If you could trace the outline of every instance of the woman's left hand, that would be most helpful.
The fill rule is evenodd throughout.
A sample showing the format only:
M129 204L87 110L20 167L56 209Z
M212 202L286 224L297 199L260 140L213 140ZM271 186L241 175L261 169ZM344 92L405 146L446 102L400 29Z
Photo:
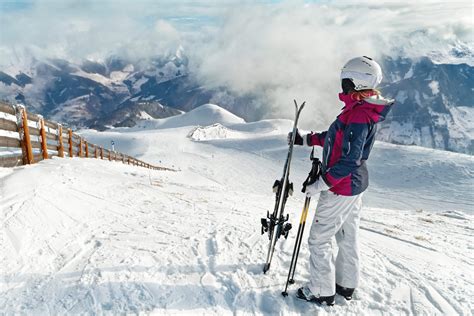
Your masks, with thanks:
M329 189L329 188L325 182L321 179L318 180L312 184L307 186L306 188L306 192L305 192L307 197L311 197L321 192L321 191L325 191Z

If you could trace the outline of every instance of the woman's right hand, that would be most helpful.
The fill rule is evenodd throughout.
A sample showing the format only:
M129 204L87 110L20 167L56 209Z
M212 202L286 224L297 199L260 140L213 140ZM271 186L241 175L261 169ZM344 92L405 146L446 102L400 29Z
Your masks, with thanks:
M304 140L302 136L300 134L297 128L296 130L296 135L294 143L296 145L304 145ZM289 132L287 138L287 143L290 144L292 140L292 132Z

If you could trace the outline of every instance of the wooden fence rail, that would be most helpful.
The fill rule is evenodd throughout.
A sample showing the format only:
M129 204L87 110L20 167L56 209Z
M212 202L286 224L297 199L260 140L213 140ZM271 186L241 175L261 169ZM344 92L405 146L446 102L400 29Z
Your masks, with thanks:
M74 157L104 159L111 161L120 161L125 164L130 164L156 170L173 170L171 169L155 166L124 154L106 149L98 145L89 142L73 132L71 129L63 129L62 125L58 123L45 120L42 116L26 112L26 107L19 105L15 106L0 100L0 149L0 167L12 167L20 165L33 164L42 160L54 157Z

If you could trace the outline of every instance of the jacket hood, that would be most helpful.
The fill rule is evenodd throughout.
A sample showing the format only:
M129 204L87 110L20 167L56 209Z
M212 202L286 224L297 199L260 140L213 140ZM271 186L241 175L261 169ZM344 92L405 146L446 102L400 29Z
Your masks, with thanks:
M345 105L342 111L350 111L355 108L365 111L370 118L370 119L376 123L379 122L384 121L391 108L394 103L394 100L386 99L379 95L375 94L369 97L362 100L358 100L354 99L352 94L347 94L339 93L339 98Z

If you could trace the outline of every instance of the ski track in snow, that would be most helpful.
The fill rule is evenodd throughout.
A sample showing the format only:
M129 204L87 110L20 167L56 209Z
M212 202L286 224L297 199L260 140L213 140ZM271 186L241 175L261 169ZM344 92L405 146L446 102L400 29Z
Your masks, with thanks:
M401 201L381 184L392 185L375 173L375 189L367 194L361 225L361 283L350 303L337 295L335 307L322 307L295 299L295 290L304 284L309 276L307 264L309 255L306 241L315 206L313 202L296 272L296 282L285 299L282 294L293 250L296 227L291 231L289 239L278 241L270 271L265 276L262 271L268 245L268 237L260 235L260 218L273 208L274 200L270 187L274 179L280 176L285 154L284 133L287 123L278 121L278 125L266 134L253 137L250 129L245 137L195 142L185 137L193 127L170 129L123 132L125 139L136 136L141 159L179 166L180 172L157 171L105 161L89 159L53 159L31 166L16 167L13 171L0 168L0 249L0 314L136 314L245 315L249 314L322 315L367 315L472 315L474 289L472 244L473 238L472 216L468 198L450 208L442 200L446 193L436 191L424 200L418 198L415 188ZM307 151L296 151L290 178L297 185L303 181L308 170ZM299 218L305 196L298 192L288 200L286 209L294 226ZM377 143L391 153L400 153L407 157L429 155L437 162L440 154ZM464 156L450 153L453 162L468 170L473 163ZM468 196L471 183L460 179L455 188ZM88 135L105 144L111 137L101 133ZM442 206L438 212L428 211L438 197ZM121 138L114 132L118 145ZM384 207L379 206L384 195ZM397 178L393 183L404 182Z

